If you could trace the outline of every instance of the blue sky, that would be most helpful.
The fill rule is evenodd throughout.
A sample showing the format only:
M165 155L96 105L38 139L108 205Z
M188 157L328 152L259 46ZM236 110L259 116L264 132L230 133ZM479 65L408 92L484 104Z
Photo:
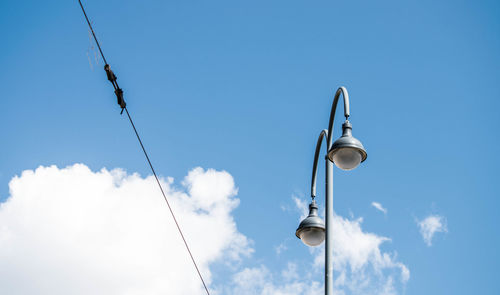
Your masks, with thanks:
M253 258L240 262L247 268L263 264L272 272L279 273L291 260L303 269L314 256L294 235L300 214L294 207L293 196L307 201L315 142L320 131L326 127L334 91L343 84L350 91L353 134L364 143L369 158L355 171L334 170L334 211L348 219L363 218L362 230L392 239L382 244L381 250L397 254L397 260L407 266L412 276L396 293L407 294L496 294L500 240L498 153L500 118L500 5L495 1L314 1L254 1L246 3L231 1L84 1L107 59L125 92L125 98L158 173L173 178L178 186L190 170L198 166L227 171L234 179L240 205L232 212L239 231L253 241ZM61 168L81 162L94 171L117 168L147 176L150 172L125 116L120 116L112 89L102 69L103 63L94 59L91 40L77 1L32 1L28 3L8 2L0 3L0 26L5 29L0 54L0 124L4 126L0 151L0 202L9 198L9 181L24 170L53 165ZM431 215L442 216L448 232L436 233L429 247L419 232L418 222ZM221 265L213 271L215 284L223 282L232 270ZM321 162L318 203L324 205L323 178ZM388 210L387 215L370 206L374 200ZM334 138L340 135L341 115L337 118ZM283 244L287 249L278 255L275 249Z

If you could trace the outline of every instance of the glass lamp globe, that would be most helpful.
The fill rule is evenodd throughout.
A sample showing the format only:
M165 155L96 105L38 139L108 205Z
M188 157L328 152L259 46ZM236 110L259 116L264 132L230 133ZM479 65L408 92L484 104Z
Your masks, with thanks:
M317 246L321 244L325 239L325 230L320 228L309 228L302 230L299 236L303 243L309 246Z
M356 168L360 164L362 160L362 156L360 152L356 149L355 148L345 147L347 148L342 148L336 151L333 155L333 161L337 167L343 170L352 170Z
M367 154L361 142L352 136L352 126L349 121L346 120L342 126L343 130L342 136L333 143L332 146L328 152L328 157L330 161L334 162L337 167L343 170L352 170L356 168L362 162L366 160Z
M314 200L309 206L309 214L300 224L296 232L296 236L301 239L303 243L309 246L318 246L324 241L325 237L325 226L323 220L319 217L317 212L318 208Z

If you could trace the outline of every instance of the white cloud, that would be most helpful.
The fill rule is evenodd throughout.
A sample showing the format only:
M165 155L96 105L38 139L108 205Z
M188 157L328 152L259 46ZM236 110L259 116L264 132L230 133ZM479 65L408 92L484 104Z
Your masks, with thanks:
M25 294L107 294L112 295L157 294L203 294L202 287L153 177L143 178L137 174L128 174L121 169L92 171L82 163L62 169L53 166L24 171L21 176L13 178L10 183L10 197L0 205L0 284L2 292L10 295ZM275 266L271 272L269 265L245 266L253 250L248 239L238 231L232 213L239 203L233 178L226 172L196 168L191 170L181 183L182 187L175 187L172 177L162 180L167 195L205 279L214 295L323 295L323 263L324 251L322 247L311 249L311 262L285 261L284 267ZM397 293L409 278L409 269L397 259L396 254L383 252L380 246L390 239L362 231L362 219L347 219L335 215L334 222L334 262L335 294L391 295ZM218 263L226 265L235 273L216 285L213 281L214 267ZM294 201L304 217L307 213L307 203L295 197ZM286 247L285 243L278 251L284 251Z
M282 272L281 273L283 278L288 281L291 281L299 279L299 276L297 268L297 264L290 262L288 262L287 267L286 269L282 270Z
M334 233L333 240L333 254L335 287L339 293L354 294L392 294L383 290L395 289L398 287L403 287L409 279L410 275L409 269L402 263L398 261L396 253L382 252L381 245L385 242L389 242L391 239L371 233L363 232L361 225L362 218L350 220L337 215L334 216L333 229ZM324 247L316 253L315 265L319 270L324 264ZM400 280L393 280L396 276Z
M387 214L387 209L383 207L380 203L376 202L373 202L370 204L378 210L384 213L385 214Z
M287 250L288 248L285 242L280 243L278 246L275 247L276 254L279 255L283 252Z
M437 215L431 215L420 221L417 221L420 231L425 243L429 246L433 245L432 244L432 240L435 234L439 232L447 232L446 220L444 217Z
M303 220L304 218L308 216L309 212L309 204L302 198L301 198L294 196L292 198L296 207L299 211L301 214L299 218L299 221Z
M3 294L128 294L202 294L202 287L154 179L150 177L143 178L136 174L129 175L121 169L94 171L82 164L76 164L63 169L53 166L24 171L20 177L13 178L10 183L10 197L0 205L0 284ZM226 172L194 168L181 183L187 188L187 192L173 187L173 179L162 180L164 188L206 281L212 282L211 264L218 262L234 263L253 251L246 237L238 232L231 212L238 204L237 193L232 176Z
M276 276L266 267L262 265L258 267L250 268L246 268L234 275L229 285L225 287L224 294L253 295L259 294L260 295L317 295L324 294L323 285L317 281L313 281L308 278L301 278L295 273L290 277L290 271L295 272L297 267L293 264L288 264L287 268L282 272L281 276Z
M403 289L410 276L410 271L404 264L398 261L396 253L385 252L381 250L381 245L386 242L390 242L390 239L373 233L367 233L362 230L362 218L354 219L347 219L335 214L333 222L333 253L335 288L335 294L398 294L396 290ZM324 247L311 248L314 258L313 266L316 272L321 272L324 266ZM306 211L306 202L292 198L303 216Z

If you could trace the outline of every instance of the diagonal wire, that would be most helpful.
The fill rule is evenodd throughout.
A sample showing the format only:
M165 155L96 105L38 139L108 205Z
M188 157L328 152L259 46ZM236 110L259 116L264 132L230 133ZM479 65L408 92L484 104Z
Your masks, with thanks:
M148 163L154 176L169 210L177 228L191 259L196 270L199 276L205 290L208 295L210 295L209 291L190 249L182 231L164 191L162 186L156 173L141 139L133 121L129 112L125 105L122 109L124 109L137 138ZM108 65L104 55L94 31L90 22L83 6L81 0L78 0L83 13L97 45L100 53L105 64ZM113 83L115 90L120 89Z
M205 289L208 295L210 295L209 291L202 276L200 271L194 258L191 252L187 242L179 225L174 213L168 200L151 162L136 128L131 117L127 108L125 106L125 111L132 126L139 142L146 158L153 174L160 189L162 194L171 214L184 243L192 261L200 278Z
M86 13L82 3L81 0L78 0L81 8L86 20L91 31L95 41L97 45L101 55L105 64L107 64L106 58L105 57L102 51L99 43L94 31Z

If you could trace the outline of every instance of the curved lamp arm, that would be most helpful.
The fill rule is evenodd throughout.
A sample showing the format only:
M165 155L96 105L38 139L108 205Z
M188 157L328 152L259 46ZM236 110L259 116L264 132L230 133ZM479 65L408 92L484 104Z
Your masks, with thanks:
M317 170L319 155L321 148L323 138L325 138L327 142L327 152L328 152L332 144L333 126L337 104L341 94L343 95L344 105L344 115L347 120L350 114L349 99L348 92L344 86L338 88L335 94L331 110L329 122L328 130L322 130L318 138L316 146L313 164L312 178L311 185L311 197L313 201L316 196L316 188Z
M323 138L327 139L328 137L328 130L324 129L325 130L322 130L318 138L316 146L313 164L312 178L311 185L311 197L313 201L316 196L317 169L319 156L323 139Z
M329 121L328 129L327 148L329 150L332 144L333 127L336 109L340 95L341 94L342 94L344 103L344 115L347 121L350 115L349 98L348 93L345 87L341 86L337 90L335 94L331 110Z

